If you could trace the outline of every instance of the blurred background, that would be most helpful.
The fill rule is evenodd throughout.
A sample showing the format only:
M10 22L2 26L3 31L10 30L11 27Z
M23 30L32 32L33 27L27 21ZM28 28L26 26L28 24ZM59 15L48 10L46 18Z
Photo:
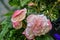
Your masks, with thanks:
M0 0L0 22L5 18L4 15L4 14L9 13L7 12L13 8L9 5L8 0Z

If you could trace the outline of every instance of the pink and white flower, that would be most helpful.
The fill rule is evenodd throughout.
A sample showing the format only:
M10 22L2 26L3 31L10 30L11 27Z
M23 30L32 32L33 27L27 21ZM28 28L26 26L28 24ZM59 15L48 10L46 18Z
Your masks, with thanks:
M11 19L13 26L13 28L18 29L20 29L22 26L22 22L20 22L24 19L25 19L26 14L27 10L25 7L24 9L18 10L16 10L13 14Z
M27 27L23 33L29 40L32 39L34 39L35 36L38 36L43 35L50 31L52 28L52 26L50 20L46 18L47 17L42 14L43 15L36 15L32 14L28 16L27 19Z

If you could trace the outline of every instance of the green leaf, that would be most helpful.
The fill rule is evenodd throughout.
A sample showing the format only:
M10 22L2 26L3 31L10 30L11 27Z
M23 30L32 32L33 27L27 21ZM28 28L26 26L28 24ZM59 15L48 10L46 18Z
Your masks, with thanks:
M0 40L2 40L5 35L9 30L7 29L10 28L6 25L3 29L0 34Z
M12 37L16 30L10 30L10 34L9 37Z
M9 0L9 4L12 6L18 6L19 4L19 0Z
M2 25L2 31L0 33L0 40L2 40L9 30L10 27L12 27L10 19L10 17L8 17L1 23Z
M6 16L11 16L13 13L13 11L11 11L9 12L3 15Z
M37 40L55 40L49 35L43 35L45 36L41 36L34 38Z
M18 8L18 6L22 7L28 3L28 2L32 0L9 0L9 4L12 6L17 6Z
M28 3L28 2L32 0L23 0L25 1L20 0L21 5L22 7Z

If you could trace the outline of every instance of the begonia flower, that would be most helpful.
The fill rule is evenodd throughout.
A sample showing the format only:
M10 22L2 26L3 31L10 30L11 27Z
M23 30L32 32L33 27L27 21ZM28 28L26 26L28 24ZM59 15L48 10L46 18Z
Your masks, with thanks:
M13 28L18 29L20 29L22 26L22 20L25 19L27 10L25 7L24 9L18 10L16 10L13 14L11 19L13 26Z
M47 19L47 17L42 14L43 15L36 15L32 14L28 16L27 19L27 27L23 33L27 38L27 39L32 40L30 39L34 39L35 36L40 36L45 34L51 30L52 29L52 25L49 19Z

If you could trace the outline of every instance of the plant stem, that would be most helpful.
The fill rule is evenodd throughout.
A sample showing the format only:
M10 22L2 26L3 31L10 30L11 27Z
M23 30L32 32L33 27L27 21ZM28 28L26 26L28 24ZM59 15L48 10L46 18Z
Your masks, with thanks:
M55 3L51 9L49 11L49 15L51 18L52 14L51 16L52 11L56 6L58 3L59 2L55 2Z

